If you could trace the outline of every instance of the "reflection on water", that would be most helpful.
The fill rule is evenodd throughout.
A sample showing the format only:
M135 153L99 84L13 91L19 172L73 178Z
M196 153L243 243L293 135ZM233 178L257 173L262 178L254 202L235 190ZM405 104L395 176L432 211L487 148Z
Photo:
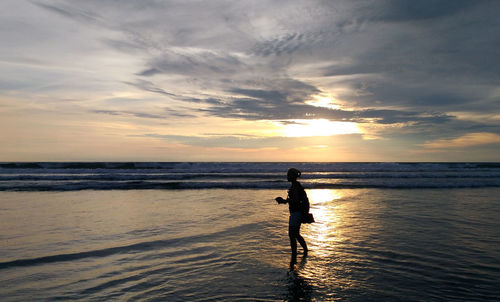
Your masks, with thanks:
M339 240L336 226L341 222L337 208L340 206L332 201L342 198L342 192L338 190L320 189L322 190L312 190L308 191L308 195L311 205L311 211L315 218L316 223L311 224L311 226L303 228L303 232L312 251L313 250L318 257L324 257L329 255L333 252L333 248L336 240Z
M342 212L338 210L342 205L336 201L342 199L345 193L341 190L321 189L307 190L307 192L311 205L311 211L315 218L315 223L303 226L302 233L308 244L310 251L310 256L314 261L302 262L298 269L300 277L295 278L297 286L302 285L303 291L310 295L313 291L313 288L324 289L323 279L326 283L337 282L335 272L329 262L338 258L336 247L338 242L344 240L343 236L339 231L339 224L344 223L344 218L340 216ZM295 299L295 301L303 300L308 301L307 297L305 298Z
M303 226L302 232L310 248L310 261L302 269L298 269L301 276L308 285L309 289L314 288L324 293L328 293L329 288L341 288L347 291L351 288L361 289L364 285L357 280L352 278L352 270L357 267L361 267L368 264L369 260L360 256L359 253L353 252L354 248L361 246L372 238L372 233L379 230L376 219L377 214L383 206L366 200L363 204L359 202L360 194L364 191L356 190L315 189L307 191L311 206L311 211L315 218L315 223ZM335 299L335 293L331 291L329 299ZM372 214L371 218L366 218L366 211Z
M303 226L302 233L310 248L308 262L302 267L297 267L298 282L293 283L314 298L321 297L321 301L344 300L371 301L375 300L384 301L391 300L424 301L447 300L472 300L487 301L500 294L492 281L500 270L494 259L498 259L500 245L497 237L491 235L493 230L498 230L498 222L492 223L500 213L499 203L492 204L490 198L475 191L455 191L445 192L430 190L405 190L388 192L384 190L327 190L307 190L311 205L311 210L317 223ZM477 211L485 217L490 214L490 219L480 218L481 223L477 223ZM489 247L484 246L481 242L489 242ZM478 267L488 268L477 272Z
M57 300L184 301L397 301L497 301L500 294L498 283L500 276L500 240L498 236L500 217L499 188L471 190L385 190L377 189L307 190L316 223L303 225L302 232L310 248L309 255L289 272L288 206L277 205L273 198L284 191L264 190L96 191L36 193L0 192L0 238L7 239L0 242L0 298L7 301Z
M288 274L287 294L285 300L290 301L310 301L313 293L313 287L308 279L300 274L295 270L291 270ZM298 270L303 270L305 266L307 261L307 257L303 257L298 266Z

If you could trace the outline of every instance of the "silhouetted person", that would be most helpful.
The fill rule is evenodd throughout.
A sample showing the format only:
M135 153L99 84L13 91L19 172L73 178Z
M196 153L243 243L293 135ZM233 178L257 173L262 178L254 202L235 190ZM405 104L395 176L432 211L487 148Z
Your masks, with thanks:
M300 234L300 228L304 215L309 212L309 201L306 193L304 189L297 179L301 175L300 171L294 168L290 168L287 173L287 180L292 184L288 191L288 195L286 199L278 196L275 200L280 204L288 203L290 215L289 220L289 232L291 251L292 252L290 265L292 266L297 263L297 240L304 250L304 257L306 257L308 252L307 244L304 239Z

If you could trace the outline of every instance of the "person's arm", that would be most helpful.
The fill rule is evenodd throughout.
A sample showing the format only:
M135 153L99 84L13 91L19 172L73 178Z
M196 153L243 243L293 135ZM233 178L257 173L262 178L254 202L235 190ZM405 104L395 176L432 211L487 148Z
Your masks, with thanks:
M278 197L274 199L276 200L278 204L285 204L289 201L287 200L286 200L281 197Z

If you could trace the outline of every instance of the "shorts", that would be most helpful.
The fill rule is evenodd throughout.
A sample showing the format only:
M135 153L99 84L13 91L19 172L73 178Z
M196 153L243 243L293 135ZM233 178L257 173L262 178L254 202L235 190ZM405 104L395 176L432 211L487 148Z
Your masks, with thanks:
M300 212L292 212L291 214L290 212L289 222L289 226L296 227L300 227L302 219L302 213Z

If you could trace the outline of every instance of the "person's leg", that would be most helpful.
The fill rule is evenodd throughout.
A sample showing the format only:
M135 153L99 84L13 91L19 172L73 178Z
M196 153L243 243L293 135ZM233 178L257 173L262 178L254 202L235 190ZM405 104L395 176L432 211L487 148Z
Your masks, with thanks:
M308 250L307 244L306 243L304 239L300 234L299 232L297 238L297 239L302 247L304 252L304 256L307 256Z
M295 264L296 263L297 263L296 259L297 253L297 242L298 228L294 226L289 226L289 234L291 250L292 254L291 255L291 263Z
M304 239L300 234L300 230L301 224L300 222L297 227L296 234L296 238L300 244L303 249L304 253L304 256L307 256L308 250L307 244L306 243Z

